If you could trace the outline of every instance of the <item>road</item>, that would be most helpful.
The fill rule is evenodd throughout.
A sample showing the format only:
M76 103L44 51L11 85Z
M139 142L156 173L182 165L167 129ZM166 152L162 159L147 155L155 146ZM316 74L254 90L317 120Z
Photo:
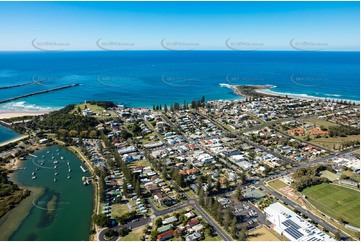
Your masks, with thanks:
M181 192L188 200L188 205L193 207L204 219L205 221L213 227L221 238L225 241L232 241L233 239L222 229L208 214L198 205L198 201L197 199L193 199L186 194L183 190L180 190L180 194ZM170 181L174 186L175 184L173 180Z
M104 236L106 232L112 229L114 230L118 230L124 227L127 228L132 227L132 229L134 229L145 225L151 222L151 220L150 218L146 218L143 217L138 220L138 221L131 223L133 222L128 222L127 224L121 225L116 226L111 228L106 228L101 231L98 236L98 240L101 241L116 241L118 238L118 236L116 236L110 240L106 240Z

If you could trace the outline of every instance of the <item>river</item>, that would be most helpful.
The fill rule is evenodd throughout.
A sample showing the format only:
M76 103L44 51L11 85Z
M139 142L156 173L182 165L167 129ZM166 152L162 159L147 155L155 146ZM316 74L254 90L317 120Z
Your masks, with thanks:
M22 166L26 169L15 172L13 178L16 183L31 190L42 190L37 196L28 201L31 205L28 214L8 239L11 240L89 240L89 236L91 221L91 217L93 210L93 196L94 190L92 185L84 186L82 180L82 176L90 176L89 172L82 172L80 165L86 168L75 154L62 147L55 145L39 150L33 154L38 157L29 156L24 162ZM7 219L17 219L10 216Z

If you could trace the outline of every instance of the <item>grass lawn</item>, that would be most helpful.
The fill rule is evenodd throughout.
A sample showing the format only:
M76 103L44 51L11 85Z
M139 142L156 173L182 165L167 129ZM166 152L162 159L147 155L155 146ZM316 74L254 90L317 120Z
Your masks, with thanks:
M309 187L305 189L301 192L307 196L307 200L313 204L317 209L335 219L343 218L343 219L351 224L351 225L359 227L360 225L360 193L357 191L343 187L329 184L321 184L315 186Z
M276 232L272 231L267 228L263 226L260 227L252 231L249 235L249 240L252 241L281 241L281 238L275 235Z
M335 181L338 177L339 179L340 175L333 173L329 171L325 170L326 171L322 171L321 174L322 174L321 176L326 178L330 180L331 181Z
M127 235L124 237L119 237L119 239L117 240L124 241L140 241L142 236L143 236L144 233L143 232L145 228L145 226L144 226L137 228L133 230Z
M308 122L309 122L314 124L320 127L321 126L325 126L323 127L327 128L331 126L338 126L340 125L330 122L320 119L316 118L310 118L303 121Z
M319 138L311 140L310 143L312 143L328 149L333 149L334 145L336 146L336 150L342 142L349 141L355 141L360 140L360 135L350 135L346 137L339 137Z
M148 166L148 164L145 159L144 159L134 162L129 163L130 167L141 166Z
M356 174L350 171L343 171L342 174L343 174L350 177L351 178L352 178L358 181L359 183L360 181L360 176L359 176Z
M287 184L283 182L278 179L268 182L268 185L273 188L277 190L281 189L288 186Z
M189 197L193 199L194 198L196 197L193 191L194 190L188 189L190 188L185 188L184 191Z
M87 103L87 104L82 103L82 104L75 105L74 110L75 111L80 107L82 111L85 109L85 105L86 105L88 109L92 110L94 114L94 117L102 118L117 117L117 115L112 111L108 111L107 109L107 113L111 114L109 115L111 116L105 116L103 112L105 109L102 107L95 105ZM97 114L101 115L99 116L95 116Z
M205 241L222 241L222 238L218 235L216 236L212 237L214 236L205 236L204 242Z
M130 212L130 211L127 204L115 204L113 205L112 206L112 213L111 213L113 218L117 216L120 216L126 213Z

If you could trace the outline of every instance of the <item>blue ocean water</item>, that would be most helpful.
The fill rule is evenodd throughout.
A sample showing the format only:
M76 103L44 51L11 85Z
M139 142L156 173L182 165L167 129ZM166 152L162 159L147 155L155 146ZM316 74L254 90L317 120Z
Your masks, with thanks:
M354 100L358 101L360 97L360 73L359 52L324 52L280 51L255 51L251 52L233 51L124 51L120 52L104 51L94 51L92 52L0 52L0 87L20 83L43 80L40 84L0 90L0 100L12 97L74 83L80 83L80 86L30 97L18 100L0 105L0 109L9 111L42 110L62 107L70 103L77 103L89 100L110 100L119 104L123 103L131 107L150 107L155 104L189 101L193 99L199 99L204 95L206 100L233 99L240 98L230 89L220 86L221 83L236 85L257 84L267 84L276 86L272 91L305 96Z
M6 142L10 140L14 139L20 136L20 134L16 132L9 128L5 127L1 125L0 126L0 143Z

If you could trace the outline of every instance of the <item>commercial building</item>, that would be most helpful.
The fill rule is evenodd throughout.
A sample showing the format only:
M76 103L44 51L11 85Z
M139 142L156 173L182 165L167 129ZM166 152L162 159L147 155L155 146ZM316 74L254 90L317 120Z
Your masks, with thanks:
M285 236L292 241L335 241L335 240L320 230L315 226L311 223L299 216L295 213L280 203L277 202L272 204L264 210L266 214L267 219L274 225L274 230L281 234Z

